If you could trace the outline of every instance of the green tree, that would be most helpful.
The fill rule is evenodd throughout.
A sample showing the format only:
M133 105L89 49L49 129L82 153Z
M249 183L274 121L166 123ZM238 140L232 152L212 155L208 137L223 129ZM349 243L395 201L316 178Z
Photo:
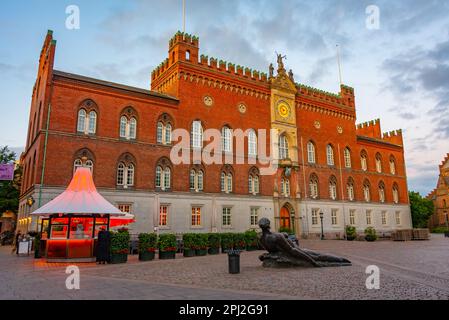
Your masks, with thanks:
M21 181L22 169L19 165L14 172L14 181L0 181L0 215L6 211L12 211L17 213L19 201ZM8 146L0 148L0 163L10 163L16 160L16 156L15 152L9 150Z
M428 199L424 198L417 192L410 191L409 194L411 210L413 225L416 228L427 228L429 218L433 215L434 211L434 206L432 201Z

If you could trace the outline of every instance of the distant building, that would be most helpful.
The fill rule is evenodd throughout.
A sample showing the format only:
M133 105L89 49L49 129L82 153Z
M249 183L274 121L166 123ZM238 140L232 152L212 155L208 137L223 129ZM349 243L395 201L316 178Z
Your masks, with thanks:
M402 130L382 133L379 119L356 125L356 107L354 89L344 85L334 94L296 83L292 73L285 70L282 56L278 57L277 71L271 64L268 74L199 54L199 38L178 32L169 42L169 56L151 73L151 91L53 70L56 42L49 31L41 53L38 73L32 96L27 144L23 159L24 171L19 219L21 229L36 228L38 221L30 218L29 213L64 191L81 159L87 158L87 165L92 169L94 181L102 195L122 210L134 214L137 221L131 228L133 232L152 231L156 226L162 232L238 232L257 227L258 220L263 217L270 218L274 229L289 228L299 236L319 237L321 230L320 214L322 211L324 231L328 237L343 238L345 225L355 225L360 233L369 225L381 232L412 228L408 196ZM205 149L203 133L208 129L219 129L221 147L219 157L231 156L231 164L173 164L170 155L173 145L172 131L184 128L192 143L187 153ZM272 175L264 175L257 146L259 141L275 157L276 165ZM244 140L244 153L238 157L245 164L237 164L237 140L232 133L240 129L248 133ZM267 142L258 136L259 129L277 131L278 137ZM36 201L30 206L26 203L31 196Z
M429 227L431 228L441 226L446 226L446 220L448 219L449 209L449 152L446 157L440 165L439 168L440 173L436 188L426 197L433 201L435 213L434 214L429 221Z

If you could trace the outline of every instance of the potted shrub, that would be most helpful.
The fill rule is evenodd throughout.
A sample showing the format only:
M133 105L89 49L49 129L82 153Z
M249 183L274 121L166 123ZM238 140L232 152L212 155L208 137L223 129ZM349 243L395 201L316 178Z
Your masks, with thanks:
M159 259L175 259L176 256L177 246L176 236L173 234L164 234L159 236L158 244L159 252Z
M138 246L139 256L139 260L142 261L149 261L154 260L157 247L157 235L153 233L141 233L138 237L139 242Z
M348 241L352 241L356 239L357 238L357 234L356 227L348 225L347 227L346 225L346 237Z
M195 234L195 250L196 248L195 254L198 256L203 256L207 255L208 245L208 235L206 234Z
M187 233L183 235L183 245L184 249L183 253L184 257L191 257L195 256L195 248L194 237L195 235L191 233Z
M242 251L245 250L246 245L245 240L245 235L242 233L236 233L232 235L234 236L233 237L234 249Z
M211 233L209 234L208 235L208 247L209 245L208 253L212 255L214 255L219 254L220 244L220 235L217 233Z
M369 242L373 242L377 240L378 236L377 238L376 230L372 227L367 227L369 228L366 228L364 232L365 232L365 240Z
M221 234L221 243L222 253L226 253L230 250L233 249L233 234L229 233L223 233L225 234Z
M244 233L246 248L247 251L254 251L258 249L258 239L257 232L254 230L249 230Z
M111 254L111 263L114 264L122 263L126 263L128 258L129 248L130 237L129 232L124 230L119 230L121 231L111 233L111 239L110 244L111 246L110 250Z

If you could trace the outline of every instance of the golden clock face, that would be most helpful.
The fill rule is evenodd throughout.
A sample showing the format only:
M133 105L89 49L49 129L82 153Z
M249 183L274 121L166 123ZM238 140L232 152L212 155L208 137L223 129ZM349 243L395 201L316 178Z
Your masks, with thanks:
M278 112L281 117L286 118L290 117L291 111L290 107L286 104L287 103L282 102L278 105Z

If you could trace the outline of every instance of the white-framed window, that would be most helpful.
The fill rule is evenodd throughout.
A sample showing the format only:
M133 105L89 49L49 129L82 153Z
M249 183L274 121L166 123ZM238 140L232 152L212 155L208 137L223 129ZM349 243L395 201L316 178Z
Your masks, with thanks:
M361 155L361 167L363 171L367 171L368 169L367 159L367 155L366 152L362 152Z
M201 149L203 146L203 129L201 121L194 121L192 125L191 140L192 148Z
M378 155L377 153L376 158L376 170L378 173L382 173L382 159L379 153Z
M351 180L349 180L347 184L347 192L348 200L350 201L354 201L355 199L354 186L354 182Z
M284 134L279 137L279 159L283 160L284 159L288 159L289 157L289 147L287 138L285 134Z
M395 213L395 217L396 223L397 225L401 225L401 213L400 211L396 211Z
M356 211L352 209L351 209L349 213L349 221L350 225L354 226L355 224L356 226Z
M260 189L259 182L259 176L256 174L249 173L248 183L249 193L250 194L256 195L259 194Z
M351 168L352 166L351 156L351 152L349 148L345 148L344 152L344 156L345 166L347 168Z
M118 204L117 208L122 212L125 213L131 213L132 211L132 205L130 204Z
M83 167L82 160L80 159L76 159L74 162L74 167L73 174L75 173L78 168ZM85 167L89 168L92 173L93 173L93 167L94 165L92 160L87 160L85 164Z
M327 145L326 151L327 155L327 163L329 166L333 166L335 165L334 156L334 151L332 145Z
M382 211L381 213L381 217L382 225L387 225L387 213L386 211Z
M312 175L309 182L310 196L313 199L317 199L319 195L318 186L318 180L316 176L314 175Z
M396 173L396 167L395 160L392 156L390 159L389 165L390 163L390 173L393 175L397 174Z
M379 186L379 200L381 203L385 203L385 188L383 184L382 184L380 185Z
M372 211L370 210L366 210L366 223L367 225L371 225L372 223Z
M230 227L231 225L231 208L229 207L223 207L222 214L222 226L226 227Z
M363 191L364 197L365 202L369 202L371 201L370 188L369 184L365 183L363 187Z
M321 209L312 209L311 218L312 216L312 224L313 226L317 226L319 224L318 221L319 210Z
M168 167L163 168L162 166L157 166L156 168L155 187L162 190L163 191L169 190L171 187L171 169L172 168Z
M307 145L308 162L311 164L315 164L316 162L316 151L315 146L313 142L309 141Z
M133 164L131 163L127 165L126 165L122 162L118 164L117 171L117 184L118 186L122 186L125 188L129 187L134 186L134 178L135 168Z
M251 129L248 134L248 155L252 157L256 157L258 152L257 151L257 136L255 130Z
M221 186L221 191L227 193L232 193L233 189L233 177L232 173L228 172L229 173L223 172L221 174L221 178L220 182Z
M159 220L159 226L164 227L168 226L169 207L168 205L167 205L160 205Z
M259 208L253 207L250 210L250 224L253 228L258 226L259 216Z
M189 178L190 186L190 190L193 191L198 192L203 191L204 187L204 173L202 170L198 169L199 170L193 169L190 172L190 180Z
M165 136L165 141L163 143L166 145L170 145L172 142L172 126L169 122L165 127L165 133L164 138Z
M281 192L283 196L288 197L290 196L290 182L288 178L282 178L281 181Z
M329 195L331 200L336 200L337 198L337 183L335 178L331 178L330 182L329 183Z
M399 202L399 191L397 186L395 185L393 188L393 202L396 204L400 203Z
M90 111L88 115L85 109L80 109L78 113L77 131L78 133L91 134L95 134L96 132L97 113L94 111Z
M163 136L164 126L162 122L158 122L157 127L157 143L162 144L163 144Z
M136 139L137 127L137 120L135 117L127 118L126 116L122 116L120 119L120 137L126 139L130 140L132 139Z
M228 153L232 152L232 131L228 126L227 128L226 126L222 128L221 139L222 137L222 151L224 152L228 152Z
M338 209L332 209L331 212L331 218L332 224L333 226L337 226L338 224Z
M192 207L191 214L191 226L196 227L201 226L201 207Z

